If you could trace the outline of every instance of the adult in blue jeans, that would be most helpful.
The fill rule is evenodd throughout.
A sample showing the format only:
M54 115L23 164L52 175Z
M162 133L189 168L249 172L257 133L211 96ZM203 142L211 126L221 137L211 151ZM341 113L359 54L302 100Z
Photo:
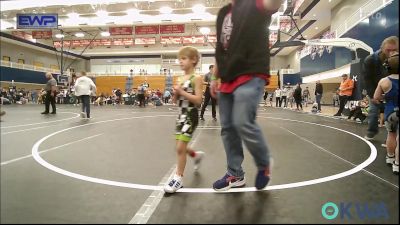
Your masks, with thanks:
M373 99L374 94L375 90L378 85L379 80L387 76L387 71L384 70L383 64L388 57L394 53L398 52L398 45L399 45L397 36L392 36L387 38L382 42L381 47L378 51L370 55L364 60L363 69L363 76L365 83L365 87L369 101L368 122L368 126L367 135L364 137L368 140L373 140L378 133L378 121L381 105L381 103Z
M255 181L255 187L260 190L266 187L270 179L270 159L269 150L260 128L256 122L256 112L264 91L264 86L268 84L269 78L269 60L268 33L265 27L270 26L272 14L276 12L281 4L282 0L249 0L233 1L219 10L217 20L217 38L215 75L221 79L221 84L219 88L219 109L221 128L221 134L227 158L227 172L223 177L213 183L213 188L217 191L227 190L233 187L241 187L245 185L245 175L242 165L244 158L242 142L246 145L255 161L258 171ZM213 77L210 87L211 95L216 98L217 88L216 77Z

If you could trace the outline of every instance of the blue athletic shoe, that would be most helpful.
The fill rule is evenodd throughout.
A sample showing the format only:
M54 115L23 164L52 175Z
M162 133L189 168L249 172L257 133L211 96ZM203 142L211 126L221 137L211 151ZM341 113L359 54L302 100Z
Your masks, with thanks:
M225 191L230 189L231 188L241 187L245 186L245 179L243 176L242 178L229 175L230 174L226 174L224 177L216 181L213 185L213 189L217 191Z
M267 185L269 183L271 174L270 173L270 167L267 167L266 169L258 171L256 178L255 187L259 190L264 189Z

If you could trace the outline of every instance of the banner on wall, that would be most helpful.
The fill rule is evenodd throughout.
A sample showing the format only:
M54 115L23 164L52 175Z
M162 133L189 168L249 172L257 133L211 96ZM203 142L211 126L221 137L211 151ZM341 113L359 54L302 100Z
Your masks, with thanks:
M174 36L161 36L160 43L164 45L173 44L182 44L182 37Z
M196 35L198 36L186 36L182 37L182 40L183 44L203 44L205 43L204 36L200 35Z
M279 19L280 31L287 32L289 32L292 28L292 21L290 17L288 16L280 16Z
M118 39L113 39L113 45L118 46L129 46L134 45L134 41L133 38L116 38Z
M301 49L299 54L300 58L310 55L311 59L313 59L314 60L316 56L322 57L325 51L330 54L332 52L333 46L305 46L302 48ZM325 32L319 37L322 39L332 39L336 38L336 35L334 31L330 32L329 30Z
M159 34L159 25L149 25L147 26L135 26L135 34L138 35L156 34Z
M131 27L110 27L109 29L109 33L112 35L132 35L133 31L133 28Z
M12 35L26 40L33 41L33 39L32 35L27 33L23 31L12 31L11 35L12 33Z
M64 47L85 47L89 45L93 47L100 46L129 46L134 44L134 42L133 38L114 38L112 39L102 39L94 40L91 42L92 41L87 39L79 40L64 40L63 45L64 43ZM61 41L54 41L52 45L56 48L61 48Z
M52 31L50 30L48 31L32 31L32 37L36 39L51 39L52 37Z
M152 37L148 38L135 38L135 44L138 45L154 45L156 43L156 39L155 37Z
M183 24L176 24L174 25L160 25L160 33L163 34L168 34L181 33L185 33L185 25Z
M276 31L270 31L269 38L269 47L271 48L277 41L278 36L278 32Z

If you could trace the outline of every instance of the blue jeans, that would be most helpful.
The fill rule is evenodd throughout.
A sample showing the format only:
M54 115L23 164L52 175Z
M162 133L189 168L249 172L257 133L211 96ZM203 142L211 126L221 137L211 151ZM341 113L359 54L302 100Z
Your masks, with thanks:
M227 158L227 170L229 175L240 177L244 177L244 172L241 165L244 158L242 140L250 152L259 170L265 169L269 164L269 150L260 128L256 123L256 114L259 103L264 93L265 80L255 77L253 79L235 89L233 93L219 93L220 122L222 127L221 134Z
M318 110L321 111L321 104L322 94L318 94L314 97L316 97L316 102L318 105Z
M86 112L87 118L90 118L90 96L88 95L81 95L83 96L79 96L81 97L82 105L82 112Z
M370 98L368 98L369 102L368 119L368 125L367 136L370 137L374 137L378 132L379 131L378 126L378 121L380 110L380 104L376 104L372 102Z

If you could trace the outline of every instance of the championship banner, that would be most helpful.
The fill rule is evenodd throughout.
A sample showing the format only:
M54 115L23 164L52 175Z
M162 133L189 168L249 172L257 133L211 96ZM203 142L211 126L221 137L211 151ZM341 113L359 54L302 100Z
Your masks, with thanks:
M135 26L135 34L138 35L156 34L159 34L159 25L150 25L148 26Z
M176 36L161 36L160 43L164 45L173 44L182 44L182 37Z
M135 44L138 45L154 45L156 42L156 38L154 37L150 38L135 38Z
M112 45L117 46L129 46L134 45L134 41L133 38L114 38L113 41Z
M100 42L102 46L111 46L112 41L109 39L101 39Z
M276 31L270 31L269 38L269 48L271 48L277 41L278 36L278 32Z
M27 32L21 31L12 31L12 35L26 40L33 41L33 39L32 35L25 33Z
M36 39L51 39L52 37L52 31L50 30L48 31L32 31L32 37Z
M160 33L163 34L168 34L181 33L185 33L185 25L183 24L177 24L175 25L160 25Z
M202 36L186 36L182 37L183 44L203 44L205 43L204 38L204 36L200 35Z
M131 27L110 27L109 29L109 33L112 35L132 35L133 31L133 28Z
M287 32L289 32L292 28L292 21L290 17L288 16L280 16L279 19L279 25L280 25L279 27L280 31Z
M100 46L129 46L134 45L134 39L132 38L115 38L111 39L100 39L94 40L91 42L92 41L88 39L78 40L65 40L63 41L64 47L68 47L70 46L75 48L78 47L85 47L89 45L93 47ZM55 48L61 48L61 41L56 41L52 43Z

